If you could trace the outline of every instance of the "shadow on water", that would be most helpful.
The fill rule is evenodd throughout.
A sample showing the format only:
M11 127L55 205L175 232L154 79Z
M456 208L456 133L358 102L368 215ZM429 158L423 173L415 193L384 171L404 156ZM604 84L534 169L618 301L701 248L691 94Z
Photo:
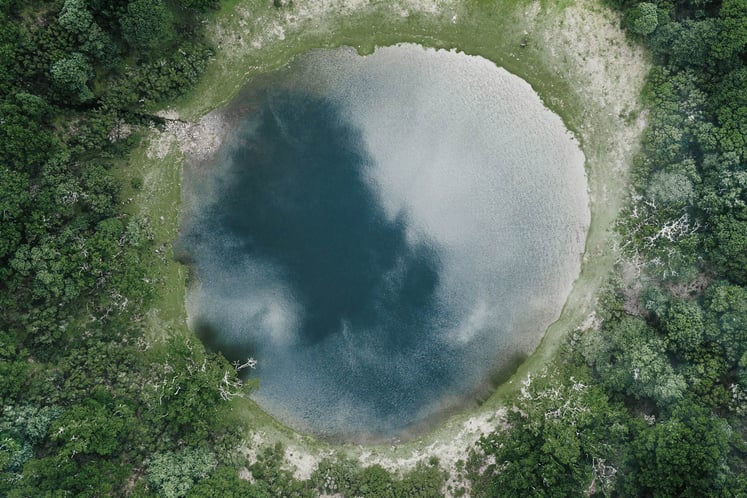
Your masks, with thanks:
M490 386L478 399L478 404L484 403L495 389L510 379L515 374L518 369L528 358L528 354L521 352L514 352L501 359L501 364L490 373Z
M220 352L231 363L235 361L243 362L249 358L254 357L257 349L251 342L245 339L239 343L228 340L222 330L210 321L201 317L194 320L192 324L192 329L197 337L201 340L208 352ZM244 376L248 375L249 371L244 371Z

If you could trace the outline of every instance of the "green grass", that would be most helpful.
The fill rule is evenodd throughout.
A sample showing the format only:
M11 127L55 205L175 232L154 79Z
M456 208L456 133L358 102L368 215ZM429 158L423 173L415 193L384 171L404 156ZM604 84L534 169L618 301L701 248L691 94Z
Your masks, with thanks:
M484 56L527 80L543 95L542 87L549 85L564 86L566 82L545 70L539 58L544 47L530 44L522 50L526 26L519 11L529 7L531 2L506 0L487 4L475 4L456 10L457 24L450 23L451 13L435 18L415 14L406 19L386 12L375 4L366 12L346 18L344 22L320 20L290 34L286 34L286 39L274 42L256 50L236 50L237 40L227 37L224 47L233 50L231 54L219 52L199 86L177 105L184 115L194 117L225 103L252 75L281 66L294 56L314 48L348 45L355 48L361 53L370 53L377 46L385 46L403 42L413 42L436 48L456 48L470 54ZM238 6L244 6L263 22L275 20L284 14L284 9L267 8L265 3L250 0L228 3L216 16L227 32L242 33L247 30L233 10ZM570 94L561 89L555 93Z
M173 256L173 244L179 230L179 211L181 192L181 169L184 157L173 143L164 157L158 158L148 154L147 144L143 144L113 168L113 172L124 187L120 197L125 205L125 212L132 216L140 216L148 218L153 228L154 236L152 265L149 269L149 279L154 282L155 296L150 310L145 317L148 340L156 341L172 334L188 334L184 301L186 286L187 268L176 261ZM133 182L142 182L139 187L133 187Z

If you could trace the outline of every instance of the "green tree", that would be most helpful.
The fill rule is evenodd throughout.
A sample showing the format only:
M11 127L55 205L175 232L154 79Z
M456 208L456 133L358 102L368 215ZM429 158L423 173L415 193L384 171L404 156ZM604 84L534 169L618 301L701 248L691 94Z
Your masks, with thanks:
M65 1L58 17L58 21L62 27L76 34L83 34L90 30L94 23L93 16L87 8L85 0L65 0Z
M100 60L104 59L106 55L113 59L113 45L110 38L94 20L93 16L87 7L85 0L66 0L58 17L58 21L62 27L78 36L82 43L81 47L84 52Z
M132 48L146 55L151 54L157 49L169 43L174 36L172 15L162 0L131 0L127 6L127 11L121 19L121 25L124 38Z
M435 458L431 458L427 463L422 461L417 463L415 468L411 471L405 474L402 479L394 482L394 495L399 498L415 497L424 498L435 498L443 496L442 492L446 479L447 474L442 470Z
M4 404L14 401L17 396L21 393L30 371L29 365L26 361L13 358L3 358L0 362L0 403Z
M61 446L59 454L73 456L80 454L110 455L120 448L120 443L135 422L132 409L124 403L117 402L101 391L96 396L105 400L104 402L94 399L89 399L81 404L68 408L55 423L52 429L52 439L58 442Z
M701 309L696 303L679 300L672 303L665 314L662 318L662 323L666 336L665 342L669 350L679 355L687 357L693 354L701 344L704 338L704 322Z
M186 448L177 452L167 452L154 455L148 465L148 480L165 498L177 498L185 496L196 482L208 476L216 466L217 462L214 454L205 448Z
M284 468L284 458L285 450L281 443L277 443L273 446L263 448L259 453L257 457L257 461L249 467L255 480L261 484L271 496L286 496L296 498L310 498L315 495L310 488L308 481L299 481L294 477L292 472Z
M219 4L219 0L179 0L180 5L184 8L189 9L200 11L205 11L209 9L213 9L217 8Z
M726 75L715 87L710 104L718 121L718 128L716 133L721 150L721 155L724 156L726 152L733 154L735 158L747 159L747 100L747 67L741 66ZM735 170L740 173L744 173L744 168L737 160L714 165L720 170ZM744 180L735 186L743 187L740 198L744 199Z
M8 493L8 498L26 498L30 496L58 497L67 496L75 496L85 498L94 498L105 496L121 495L121 492L115 492L131 472L131 468L118 462L94 459L83 462L68 456L55 456L29 460L24 467L21 478Z
M625 17L625 25L634 33L640 35L648 35L654 32L658 25L658 19L657 8L655 4L647 2L641 2L634 8L627 11Z
M632 454L635 459L634 465L635 471L634 475L640 490L657 497L687 497L720 496L721 484L719 477L725 464L731 436L731 429L725 421L711 414L708 410L701 408L689 401L684 401L675 408L670 418L643 431L632 444Z
M30 200L29 190L30 184L28 176L11 170L6 166L0 166L0 221L0 261L15 251L21 242L23 230L21 218L29 206ZM0 268L0 277L4 272Z
M595 353L589 356L595 366L602 382L610 391L621 393L636 399L651 399L659 405L664 406L682 398L687 387L682 375L675 372L667 356L665 342L640 318L627 317L617 322L606 325L602 332L593 332L595 339L586 341Z
M667 63L663 66L673 69L696 68L710 70L715 62L712 52L712 48L719 38L719 25L718 20L711 18L696 20L686 19L681 22L673 22L660 26L650 35L651 41L651 47L656 54Z
M742 220L727 216L720 216L715 222L712 235L712 249L710 253L710 258L724 273L732 281L742 284L747 284L747 221Z
M507 418L509 429L501 428L480 439L477 452L473 454L468 465L473 487L473 497L510 496L582 496L594 478L597 487L609 490L613 487L618 446L627 438L628 429L619 406L610 403L600 386L592 381L584 369L577 369L569 372L549 371L528 381Z
M9 433L14 434L32 445L40 444L47 437L52 425L61 415L62 409L56 406L45 406L24 405L20 406L8 406L4 407L3 419L0 422L0 430Z
M0 118L2 122L0 129L0 155L3 159L4 167L10 168L19 173L36 174L42 166L57 149L57 142L53 136L48 122L49 106L41 99L18 99L14 102L0 102Z
M692 354L686 363L682 364L680 369L687 380L689 387L689 392L696 397L700 405L709 408L717 409L729 406L732 397L729 391L727 381L733 368L720 353L722 352L713 344L709 343Z
M724 0L719 13L720 21L721 21L718 40L714 45L714 55L719 59L725 60L737 57L744 52L744 50L747 45L747 0Z
M656 205L665 208L679 209L691 205L695 197L695 193L692 182L687 176L679 172L659 171L653 175L649 182L647 187L648 195Z
M59 91L65 95L74 97L79 102L85 102L95 97L86 83L93 77L93 69L82 54L76 52L55 62L50 69L50 76L52 81Z
M706 312L705 319L705 332L707 339L719 345L723 357L731 367L735 366L747 351L747 311L747 289L724 282L716 282L705 291L704 308Z
M218 496L222 498L273 498L259 485L253 484L246 480L239 478L236 470L226 467L218 467L210 476L204 479L200 480L197 484L190 488L186 496L189 498L212 498Z

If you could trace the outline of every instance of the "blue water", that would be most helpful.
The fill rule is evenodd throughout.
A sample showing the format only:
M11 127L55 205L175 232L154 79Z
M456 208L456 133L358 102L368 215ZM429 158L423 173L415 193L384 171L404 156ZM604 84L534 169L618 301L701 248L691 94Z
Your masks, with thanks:
M588 219L582 157L571 137L561 128L555 138L544 133L496 128L494 109L475 116L474 103L464 102L461 117L437 99L495 99L495 95L481 95L483 80L470 95L454 97L452 84L462 90L466 62L459 58L455 80L443 76L457 56L474 63L475 58L407 46L384 49L365 59L344 50L311 53L280 71L254 79L223 112L235 124L215 158L191 165L185 172L186 208L180 244L196 276L188 294L191 325L209 347L221 351L230 359L257 358L258 369L242 373L261 380L255 397L266 410L296 428L328 437L355 440L403 437L454 408L470 404L490 386L490 373L530 350L561 307L577 269ZM499 153L486 141L491 137L524 150L519 156ZM529 143L508 140L505 135L530 136ZM429 82L434 82L436 99L427 99ZM480 59L480 71L498 71ZM546 146L534 147L531 140L547 140ZM569 152L556 152L559 143Z

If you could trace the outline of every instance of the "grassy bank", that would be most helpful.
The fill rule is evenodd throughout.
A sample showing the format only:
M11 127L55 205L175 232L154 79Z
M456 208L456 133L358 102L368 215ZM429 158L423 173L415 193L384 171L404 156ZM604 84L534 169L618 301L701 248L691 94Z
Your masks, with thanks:
M464 448L484 430L500 420L501 406L514 395L522 378L551 359L565 335L585 320L594 309L595 297L616 258L612 225L626 194L628 165L643 124L637 100L647 68L641 53L628 45L618 27L619 19L590 0L557 3L513 1L491 2L348 2L324 1L298 2L276 9L270 1L242 0L227 3L211 17L209 32L218 50L200 84L172 108L182 119L194 120L229 100L250 77L285 64L292 57L313 48L351 45L364 54L377 47L408 41L435 48L455 49L491 60L529 82L550 109L558 113L579 140L586 155L592 217L581 273L558 320L551 326L534 354L479 408L454 416L435 430L407 443L375 447L347 446L342 449L368 463L378 463L391 468L405 468L434 453L448 466L463 456ZM162 267L152 269L160 285L159 300L149 316L159 331L186 331L184 305L185 269L171 258L171 245L178 226L181 164L185 157L178 147L177 135L157 134L122 167L121 173L126 179L142 178L142 186L126 194L134 208L154 222L158 247L166 252ZM256 447L258 442L283 441L288 447L289 459L305 477L318 459L339 450L289 430L264 414L248 399L234 402L229 418L247 424L249 447Z

